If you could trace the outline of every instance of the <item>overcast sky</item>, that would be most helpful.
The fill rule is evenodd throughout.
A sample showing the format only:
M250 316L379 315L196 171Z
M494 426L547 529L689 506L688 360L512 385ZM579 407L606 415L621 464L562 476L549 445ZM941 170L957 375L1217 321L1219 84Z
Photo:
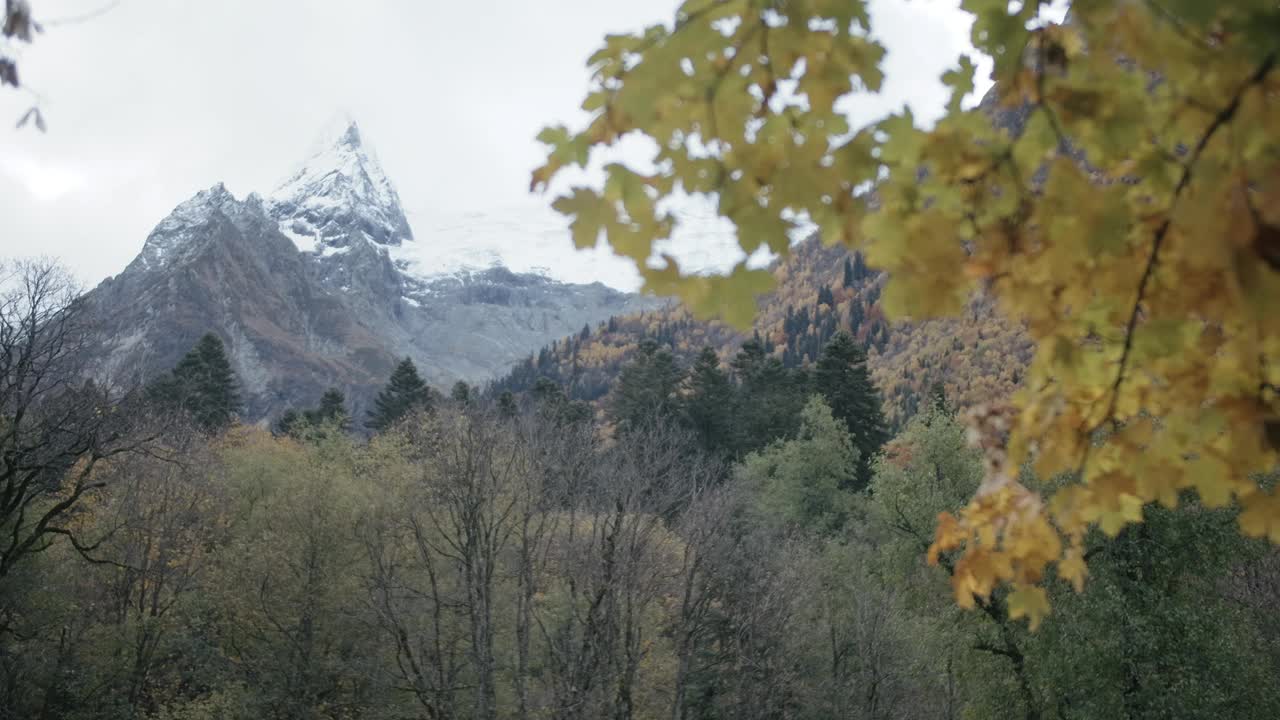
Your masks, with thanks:
M221 180L239 197L251 191L267 193L301 160L322 129L343 111L356 118L396 186L416 228L443 225L465 212L497 212L547 200L527 196L529 171L543 158L534 137L544 124L582 122L578 107L587 86L585 60L605 35L671 19L677 0L305 0L124 0L89 20L57 24L113 4L108 0L31 0L36 17L51 25L22 55L19 70L47 116L48 133L6 129L34 100L27 91L0 90L0 256L48 254L62 258L90 285L121 270L137 253L150 229L180 201ZM875 34L889 47L886 93L859 105L858 115L868 119L908 102L919 115L936 116L947 97L937 77L968 48L968 16L956 10L957 0L872 0Z

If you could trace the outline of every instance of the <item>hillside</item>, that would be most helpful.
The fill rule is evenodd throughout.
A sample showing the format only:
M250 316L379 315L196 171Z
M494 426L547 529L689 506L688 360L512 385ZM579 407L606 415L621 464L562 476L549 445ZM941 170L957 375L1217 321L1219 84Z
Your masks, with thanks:
M950 401L961 407L1006 395L1016 388L1030 359L1031 345L1019 327L999 315L991 301L977 297L961 317L891 324L880 309L880 296L887 276L868 268L860 254L823 244L813 237L792 247L790 257L773 267L778 289L759 299L754 335L788 367L804 367L814 361L829 338L844 329L867 346L873 377L883 397L887 419L897 427L914 414L935 383L941 383ZM563 384L574 398L596 401L605 397L614 378L635 352L640 341L649 337L670 348L685 367L700 349L712 346L725 364L748 337L716 321L699 321L677 304L635 314L618 316L555 342L530 356L492 386L494 391L526 391L541 376Z

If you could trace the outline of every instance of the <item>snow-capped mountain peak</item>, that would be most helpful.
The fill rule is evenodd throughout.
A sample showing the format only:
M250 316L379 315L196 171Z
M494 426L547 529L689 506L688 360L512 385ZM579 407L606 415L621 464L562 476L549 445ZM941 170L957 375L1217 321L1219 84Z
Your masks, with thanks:
M245 216L253 206L261 213L260 197L251 194L244 204L235 198L223 183L219 182L207 189L202 190L176 206L173 211L154 228L145 241L142 251L135 262L152 269L163 267L197 249L207 238L205 227L222 215L238 227L246 222Z
M311 155L271 195L268 201L270 212L280 224L281 229L304 251L321 251L325 248L342 248L365 239L381 245L397 246L414 239L396 191L384 172L373 149L365 142L356 123L348 120L336 138Z

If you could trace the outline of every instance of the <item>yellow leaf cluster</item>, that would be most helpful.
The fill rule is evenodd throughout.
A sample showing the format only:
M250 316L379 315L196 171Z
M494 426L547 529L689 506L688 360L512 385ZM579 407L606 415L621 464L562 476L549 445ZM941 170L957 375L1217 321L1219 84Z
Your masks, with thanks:
M1140 520L1146 503L1176 504L1183 491L1194 491L1207 506L1239 503L1245 533L1278 538L1280 505L1250 478L1276 464L1280 339L1280 54L1280 9L1269 0L1204 3L1080 2L1066 26L1040 20L1041 1L962 0L974 17L974 47L994 60L995 90L980 107L966 111L960 101L974 70L968 59L944 77L956 92L946 114L932 129L921 129L905 110L852 133L839 105L880 87L882 50L872 41L864 2L688 1L673 24L614 38L593 58L594 88L584 105L593 118L580 134L548 130L549 162L534 175L542 186L562 167L632 132L647 135L658 145L654 174L611 168L603 192L579 187L559 207L574 217L578 244L591 244L602 231L614 250L636 261L651 290L679 294L700 314L713 313L745 328L771 278L739 268L724 279L685 275L672 263L657 271L645 265L654 239L668 236L673 222L653 209L678 191L707 193L736 227L745 252L761 246L786 251L786 231L810 220L832 241L861 248L891 279L882 299L892 315L917 319L958 312L979 289L1024 327L1037 348L1003 436L982 446L996 455L988 483L968 507L941 523L933 554L962 550L955 566L957 599L964 605L1012 583L1017 613L1037 622L1048 606L1035 588L1050 565L1077 588L1085 578L1081 538L1093 526L1111 535ZM1023 465L1062 485L1052 497L1013 478Z

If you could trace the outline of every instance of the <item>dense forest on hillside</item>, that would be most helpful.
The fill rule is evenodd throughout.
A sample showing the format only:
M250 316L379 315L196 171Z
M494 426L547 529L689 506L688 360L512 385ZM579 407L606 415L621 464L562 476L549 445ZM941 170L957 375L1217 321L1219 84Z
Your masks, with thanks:
M676 718L1272 718L1280 711L1280 554L1234 531L1234 508L1149 509L1148 520L1109 542L1091 535L1089 590L1052 582L1053 614L1032 629L1005 591L996 591L975 614L954 606L948 587L952 553L934 567L924 561L938 513L963 506L983 478L983 461L940 386L892 438L861 344L847 332L834 334L807 371L787 368L757 342L746 342L726 372L710 350L686 373L650 338L623 365L602 416L544 377L528 393L482 394L460 383L446 396L427 388L408 359L397 367L367 418L350 418L341 392L333 389L316 407L284 414L271 431L236 422L237 382L217 336L203 337L171 372L124 396L79 380L82 306L46 267L29 266L26 290L3 304L2 349L4 539L0 547L0 718L220 718Z
M645 338L669 349L686 367L703 348L711 347L726 364L743 343L752 338L790 370L810 368L830 338L843 330L866 346L872 373L885 401L885 413L898 428L924 406L934 387L940 384L960 409L1006 396L1020 384L1022 372L1030 361L1031 346L1020 325L1001 316L989 300L975 298L961 316L890 324L879 304L886 276L867 267L863 254L824 245L815 237L795 245L786 259L772 267L778 289L760 298L753 332L743 334L716 320L698 321L681 304L610 320L544 347L493 384L495 392L528 390L540 376L564 385L574 398L595 401L606 395L611 380L634 355Z

